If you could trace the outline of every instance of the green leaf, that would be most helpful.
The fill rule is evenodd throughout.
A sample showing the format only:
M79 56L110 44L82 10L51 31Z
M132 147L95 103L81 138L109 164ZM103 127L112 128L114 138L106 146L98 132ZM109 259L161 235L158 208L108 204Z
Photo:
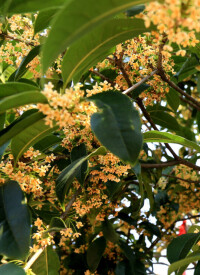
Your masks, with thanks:
M6 112L1 114L0 115L0 131L4 128L6 116Z
M197 266L196 264L194 275L199 275L200 273L200 261L198 261Z
M134 165L137 159L142 146L142 135L140 131L140 120L139 115L128 97L118 92L106 92L97 94L88 98L88 100L94 101L98 108L99 108L99 112L92 115L91 120L91 127L94 132L96 136L103 145L114 154L126 163Z
M10 141L9 141L4 144L5 145L0 146L0 160L1 160L4 153L6 149L10 143Z
M27 1L21 0L0 0L0 11L4 13L14 14L17 13L26 13L35 12L51 8L58 8L62 7L63 3L65 3L65 0L48 0L48 5L46 1L36 0L25 0Z
M173 263L186 257L189 252L194 244L199 240L200 236L200 234L192 233L187 233L189 234L184 234L172 240L172 242L168 245L167 252L167 257L170 263Z
M180 268L180 267L189 265L190 263L200 260L200 254L197 254L197 255L189 257L186 258L179 261L175 262L169 266L168 273L168 275L169 275Z
M164 128L168 128L167 129L177 132L176 131L180 130L180 127L176 119L177 118L175 118L166 112L162 111L153 111L155 112L151 112L151 117L155 124L159 125Z
M93 241L89 246L87 252L87 262L89 269L92 273L96 270L98 266L103 254L106 247L106 241L104 237L100 237Z
M183 80L194 73L198 71L194 68L200 64L199 61L199 60L195 54L192 55L192 56L187 59L183 65L180 70L175 76L178 80L179 82Z
M36 19L34 26L34 34L35 34L47 28L48 28L49 24L58 10L57 8L53 8L51 9L46 10L39 12L39 13Z
M66 192L67 194L68 192L75 177L76 177L80 170L81 165L87 160L91 157L98 155L103 155L107 152L106 151L104 147L99 147L99 148L87 156L83 157L80 158L74 161L68 166L64 169L58 177L56 181L56 192L57 196L61 203L63 203L65 196Z
M58 128L56 127L52 128L46 125L44 119L37 121L30 126L25 129L13 138L11 144L11 149L16 163L20 157L21 157L23 153L36 143L43 138L48 135L56 129Z
M52 135L49 135L44 138L35 144L34 147L35 149L40 151L43 152L44 152L54 146L60 143L61 143L62 139L55 135L51 134Z
M126 13L128 17L134 16L140 13L145 9L145 5L138 5L136 6L135 6L127 10Z
M47 99L46 98L42 93L35 91L28 91L25 93L23 92L3 98L0 102L0 114L12 108L16 108L20 106L37 103L48 103Z
M71 159L71 162L73 162L81 158L81 157L85 157L87 154L86 147L84 143L83 143L78 146L73 147L73 148L70 155ZM88 166L88 162L86 159L86 161L82 163L82 164L78 169L76 173L76 177L80 184L83 185L84 182L87 174Z
M79 0L78 2L75 0L70 0L72 1L67 1L63 8L58 12L53 21L49 35L44 45L42 50L43 60L43 71L44 73L47 69L58 55L58 54L62 52L74 42L81 37L98 25L99 25L116 14L121 12L133 6L145 2L140 0L123 0L125 1L117 0L101 0L101 3L90 0Z
M30 51L27 56L24 57L18 68L13 74L14 75L11 75L9 79L11 79L15 81L17 81L25 74L28 69L28 64L38 55L40 50L40 46L37 46L35 47L31 50Z
M29 252L30 240L30 216L28 208L24 200L24 197L20 187L16 181L8 181L7 183L0 187L0 254L8 257L8 258L24 260L26 256L27 256Z
M176 90L175 92L175 90L171 88L167 94L166 93L166 98L169 105L174 111L175 112L176 112L178 108L180 103L180 99L178 94Z
M105 219L102 223L103 233L104 237L109 241L115 243L117 243L119 239L119 236L114 229L111 222L109 220Z
M5 275L26 275L25 270L20 267L16 265L13 263L7 263L9 264L4 264L0 266L0 274Z
M66 228L65 222L60 218L58 217L54 217L51 219L50 226L48 227L53 228L59 228L60 230L64 228Z
M136 36L142 33L147 30L144 25L144 21L140 19L111 19L93 30L83 37L75 42L67 51L64 57L62 65L62 74L65 85L73 79L74 82L78 81L83 73L94 65L99 61L106 57L109 49L122 42L126 40Z
M159 142L170 143L174 143L182 145L186 147L188 147L194 149L198 152L200 152L200 146L194 142L191 141L177 135L175 135L170 133L155 131L150 131L143 134L144 140L144 142Z
M144 275L146 274L144 265L136 256L134 252L124 241L120 240L119 245L124 254L129 261L130 267L129 274L132 275L136 275L141 274L139 275Z
M31 267L32 270L35 274L40 275L59 275L60 263L59 258L56 252L52 248L51 246L47 246L39 257L33 264Z
M19 94L23 92L34 91L34 90L38 91L37 87L35 86L24 83L18 82L7 82L9 83L0 84L0 99L14 95Z
M32 109L32 110L25 111L23 115L12 123L6 128L1 131L0 132L0 146L4 144L19 133L37 121L42 119L44 116L43 114L39 112L34 112L37 110Z
M153 235L155 235L160 238L161 238L161 233L158 227L155 225L147 221L143 221L145 222L140 223L140 227L145 229L150 233Z

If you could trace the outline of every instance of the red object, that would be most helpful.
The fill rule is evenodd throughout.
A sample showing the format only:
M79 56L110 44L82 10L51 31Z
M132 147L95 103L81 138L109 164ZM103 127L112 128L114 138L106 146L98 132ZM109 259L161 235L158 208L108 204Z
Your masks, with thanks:
M188 233L186 231L186 220L184 220L182 224L179 228L179 232L178 236ZM185 272L181 275L186 275L186 272Z
M182 224L179 228L179 232L178 236L182 235L187 233L186 228L186 220L184 220Z

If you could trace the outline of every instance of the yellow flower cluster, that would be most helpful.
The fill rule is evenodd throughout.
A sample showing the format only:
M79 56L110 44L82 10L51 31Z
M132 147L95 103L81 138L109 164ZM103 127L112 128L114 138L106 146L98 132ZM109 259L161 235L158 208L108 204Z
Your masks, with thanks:
M179 45L181 49L175 54L180 55L185 55L186 52L181 47L194 46L200 41L196 37L196 33L200 32L200 0L166 0L163 2L150 2L147 6L145 12L141 16L145 21L146 28L150 26L151 22L156 25L160 34L164 33L166 34L170 44L175 43Z

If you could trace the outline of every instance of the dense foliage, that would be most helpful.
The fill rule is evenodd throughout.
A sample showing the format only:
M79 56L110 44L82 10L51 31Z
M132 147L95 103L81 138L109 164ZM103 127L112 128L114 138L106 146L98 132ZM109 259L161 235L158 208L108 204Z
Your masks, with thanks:
M200 274L200 228L197 224L200 217L200 144L200 0L166 0L160 3L137 0L51 0L47 1L29 0L0 0L0 157L0 274L37 274L63 274L108 274L125 275L154 274L154 264L162 262L161 253L167 249L168 273L182 274L191 262L195 275ZM190 226L186 234L178 236L177 221L187 221Z

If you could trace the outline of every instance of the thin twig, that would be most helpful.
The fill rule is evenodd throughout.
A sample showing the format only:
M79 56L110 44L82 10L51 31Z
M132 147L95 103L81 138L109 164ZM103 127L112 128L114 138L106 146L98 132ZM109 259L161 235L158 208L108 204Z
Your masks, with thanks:
M42 253L43 252L45 248L41 247L43 248L38 249L37 251L30 259L26 264L24 268L25 271L27 271L33 264Z
M139 86L145 82L155 74L159 71L157 69L153 71L148 75L142 79L137 83L135 84L131 87L124 91L123 94L127 94L139 87Z
M174 161L165 162L159 163L141 163L141 167L144 168L162 168L176 165L180 164L180 161L176 161L176 160Z
M162 174L162 176L170 178L174 178L175 179L184 181L189 183L193 183L197 184L200 183L200 179L199 181L194 181L185 179L178 177L172 175Z

